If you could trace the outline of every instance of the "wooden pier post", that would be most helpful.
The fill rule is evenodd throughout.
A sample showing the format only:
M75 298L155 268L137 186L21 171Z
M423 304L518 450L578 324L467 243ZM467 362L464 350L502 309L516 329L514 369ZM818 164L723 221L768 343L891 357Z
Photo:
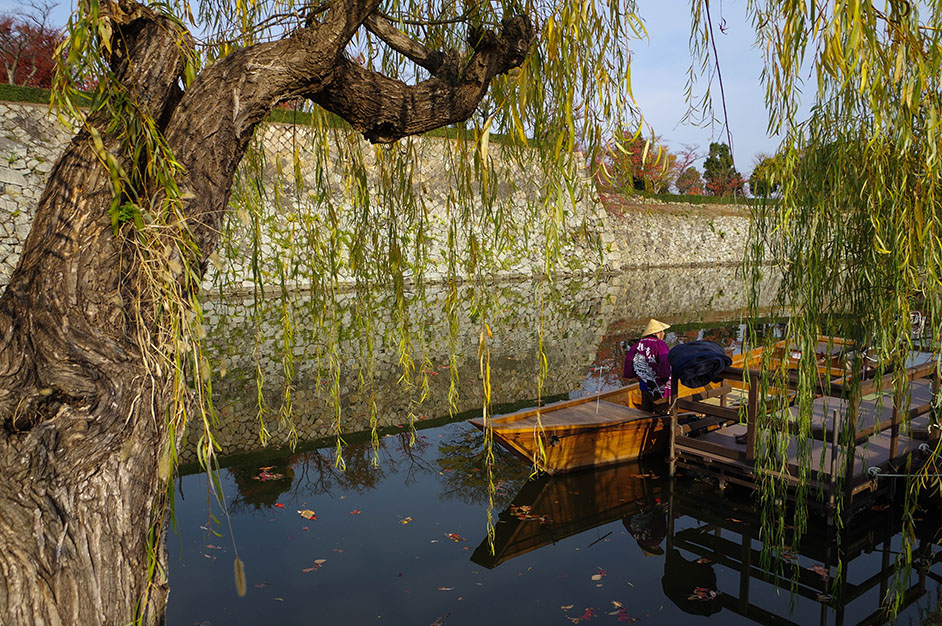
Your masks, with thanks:
M674 478L676 469L676 436L678 425L678 411L677 400L679 388L679 382L676 377L672 377L671 384L670 427L668 453L668 461L669 477Z

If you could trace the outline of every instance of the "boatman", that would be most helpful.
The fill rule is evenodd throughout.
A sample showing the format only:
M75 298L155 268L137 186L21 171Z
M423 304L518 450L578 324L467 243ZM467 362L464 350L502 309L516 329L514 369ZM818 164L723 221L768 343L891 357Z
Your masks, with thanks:
M652 318L648 323L640 340L631 347L626 356L623 377L628 378L640 378L641 409L650 412L663 412L667 405L659 402L660 407L655 406L655 402L662 399L669 399L671 392L670 386L671 370L668 358L669 348L664 340L665 332L670 326Z

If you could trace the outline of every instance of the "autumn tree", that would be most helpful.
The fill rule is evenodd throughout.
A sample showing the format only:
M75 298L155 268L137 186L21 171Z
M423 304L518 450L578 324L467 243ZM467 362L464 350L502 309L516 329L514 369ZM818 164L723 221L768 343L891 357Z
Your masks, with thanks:
M54 72L56 51L62 34L49 25L49 15L54 5L33 3L16 13L0 13L0 59L2 59L6 80L9 84L50 88Z
M657 137L645 138L641 135L624 129L619 135L612 139L594 164L595 179L601 188L624 192L625 190L648 191L655 193L667 193L674 179L676 156L669 151L661 138Z
M675 184L680 194L699 195L703 194L703 181L700 173L695 167L691 166L683 170L678 176Z
M566 180L575 174L573 107L592 108L592 119L622 118L627 58L612 41L638 20L620 6L513 3L390 2L351 0L326 2L175 2L147 5L131 0L81 1L68 27L68 43L54 88L59 112L70 115L79 130L51 171L18 264L0 302L0 622L14 624L117 624L162 621L167 587L162 541L178 445L186 428L202 433L198 455L207 464L213 455L211 366L204 355L200 284L226 232L230 198L251 223L258 178L251 169L262 159L253 142L274 106L301 99L317 137L310 163L298 157L282 172L310 172L318 182L312 190L298 183L291 196L303 230L289 243L311 272L305 291L321 303L311 307L329 314L343 275L357 288L358 323L365 324L378 305L373 290L390 285L404 382L418 370L408 352L415 322L406 315L407 279L421 292L427 249L421 244L426 221L409 140L393 151L380 147L444 126L455 139L441 142L455 191L449 198L449 283L457 302L456 269L487 276L489 248L512 244L518 231L502 207L489 137L500 132L506 159L524 159L552 182L527 201L528 229L541 233L548 259L559 244ZM89 109L81 108L74 76L92 76L96 86ZM324 345L337 345L340 322L326 316L320 329ZM486 355L486 289L474 304ZM348 165L340 186L325 174L327 159ZM376 161L382 175L367 181L366 157ZM487 115L463 130L482 101ZM303 222L309 202L325 215ZM330 376L338 376L337 354L326 357ZM278 414L290 420L290 396ZM236 588L245 584L236 559ZM337 390L338 430L343 427Z
M729 196L742 193L744 181L741 175L735 168L730 149L727 144L712 142L709 148L709 153L704 163L704 171L703 176L707 191L713 196Z
M775 174L776 162L775 157L771 157L767 155L760 155L756 158L756 162L749 180L749 186L751 194L758 197L767 197L771 196L777 192L780 186L779 182L775 178Z

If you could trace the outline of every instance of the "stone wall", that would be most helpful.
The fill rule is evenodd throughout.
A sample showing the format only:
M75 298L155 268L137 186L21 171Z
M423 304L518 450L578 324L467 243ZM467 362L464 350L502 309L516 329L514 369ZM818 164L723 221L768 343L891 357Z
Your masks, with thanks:
M741 261L749 225L749 213L741 208L650 203L633 197L598 194L576 158L570 171L570 188L556 194L536 164L522 164L516 159L502 157L500 146L492 143L490 150L498 177L511 181L498 190L514 218L503 228L516 229L501 233L517 242L516 250L504 250L491 267L499 267L499 278L529 277L542 271L544 243L540 233L529 230L535 222L533 211L543 203L542 193L558 195L559 213L565 215L566 226L561 234L561 271L588 274L601 270L684 265L735 265ZM53 162L71 136L44 105L0 103L0 285L6 283L20 252L35 206ZM416 164L414 177L424 211L430 216L428 277L434 279L446 272L443 253L447 237L446 208L456 195L450 170L456 166L446 139L426 137L412 143ZM275 170L290 171L296 149L308 164L314 160L309 147L318 141L309 129L270 123L261 135L266 154L264 175L270 179ZM260 246L260 265L263 275L274 276L287 253L282 243L295 236L285 206L292 202L266 200ZM322 165L329 171L318 179L303 171L304 196L338 201L350 158L333 150ZM224 283L229 287L253 287L251 271L245 261L252 256L248 239L244 235L222 253L218 266L225 269ZM380 148L364 147L368 177L378 176ZM230 218L230 228L243 234L250 230L244 212ZM216 277L212 265L206 281L208 287Z
M17 261L31 223L32 216L49 172L64 147L73 134L56 121L55 117L48 114L48 106L13 104L0 102L0 278L0 284L5 285Z
M615 196L600 197L576 162L571 175L571 186L557 206L571 228L560 233L562 266L575 270L554 280L555 294L541 301L544 286L531 278L543 270L543 239L529 229L529 213L548 187L535 166L502 156L500 147L491 145L494 167L511 180L498 190L514 212L518 250L501 251L489 283L461 282L455 336L444 316L446 293L433 283L444 274L442 262L431 262L427 277L433 279L425 297L408 312L413 324L412 350L419 372L426 370L429 396L421 406L414 405L417 394L397 384L400 373L394 307L377 304L370 326L375 353L371 371L362 372L365 337L352 327L354 292L341 293L335 324L319 325L314 312L320 309L299 291L292 296L293 325L286 341L279 301L263 302L256 311L249 295L253 287L248 232L253 225L243 212L235 212L227 227L237 234L218 260L224 274L208 273L205 303L208 330L207 349L214 375L214 398L221 420L214 433L225 455L257 448L259 425L255 371L261 372L271 444L283 445L293 437L290 429L278 419L286 385L285 366L292 368L291 399L297 435L302 441L333 433L338 412L330 398L331 366L324 354L333 354L339 375L340 411L347 431L369 428L369 405L375 401L379 426L403 425L412 410L418 419L448 415L452 367L461 383L457 411L479 408L483 400L479 366L480 311L472 305L476 291L488 291L493 404L536 397L539 362L535 351L541 327L549 368L541 394L560 395L582 386L591 367L617 338L639 332L649 316L673 323L737 319L746 299L737 272L749 227L749 214L741 209L656 204ZM0 285L6 284L24 242L45 178L70 136L43 106L0 103ZM446 207L453 204L456 192L450 176L447 139L423 137L412 144L417 165L415 179L432 226L430 258L443 259ZM278 284L279 266L302 261L306 248L289 244L295 233L291 205L273 193L255 218L264 223L258 265L266 282ZM317 140L304 129L272 124L262 134L266 157L263 175L270 180L274 171L290 167L296 150ZM334 150L325 161L326 175L319 179L302 172L307 194L337 200L346 160ZM384 153L367 146L369 176L376 176ZM777 288L771 278L764 292L769 299ZM231 289L220 299L216 279ZM366 389L357 382L361 372L372 383ZM327 341L336 341L336 351L323 350ZM451 336L457 353L450 362Z

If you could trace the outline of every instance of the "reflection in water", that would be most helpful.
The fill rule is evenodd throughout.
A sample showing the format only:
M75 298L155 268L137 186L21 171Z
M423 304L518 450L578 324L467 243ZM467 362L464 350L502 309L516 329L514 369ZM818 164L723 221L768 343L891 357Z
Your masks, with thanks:
M756 623L777 625L816 622L823 624L875 624L887 621L882 602L897 574L894 564L900 543L900 509L896 506L879 503L867 514L857 516L840 531L815 518L798 548L765 559L756 533L761 521L748 500L722 495L704 482L659 477L631 463L613 468L544 477L526 483L500 515L492 553L485 537L470 560L493 569L519 556L619 519L645 556L659 558L663 564L661 586L664 597L686 614L707 616L729 611ZM914 556L914 571L905 577L904 609L927 594L931 582L942 583L942 517L935 512L918 519L919 546ZM789 611L783 617L777 597L780 587L791 590Z
M639 463L627 463L592 471L573 472L552 477L545 475L526 483L513 499L513 503L500 514L496 527L493 554L486 537L472 554L472 560L488 568L493 568L510 559L604 524L641 515L659 505L663 485L662 481L652 480Z
M495 475L497 520L493 554L486 541L488 486L478 430L463 422L421 430L414 448L406 431L381 438L378 468L368 441L348 446L345 471L335 466L333 447L293 454L233 458L220 474L239 554L245 564L249 594L238 599L232 585L232 553L227 529L221 510L207 508L205 475L182 476L175 513L176 531L168 537L171 590L168 625L203 623L238 625L298 623L349 624L444 624L458 626L566 623L595 614L603 624L637 619L646 624L684 624L694 615L707 616L715 624L882 624L881 601L892 583L896 553L900 548L898 510L882 507L850 520L838 540L816 519L798 549L763 564L758 519L745 494L742 501L694 478L664 479L660 464L632 464L529 480L530 465L498 450ZM942 581L938 542L939 516L926 515L918 527L922 543L908 587L904 619L935 606L936 584ZM839 569L845 574L838 585L833 582Z
M652 316L676 326L738 321L747 298L736 268L648 268L599 279L558 278L544 301L545 285L537 281L508 281L486 286L496 309L488 313L488 324L493 333L488 345L491 358L491 401L497 404L565 394L579 387L589 369L605 362L608 376L620 375L619 343L636 336ZM278 299L260 302L258 313L254 312L251 297L206 301L208 336L207 352L214 368L214 403L221 415L216 437L224 455L246 453L258 447L259 413L256 373L264 374L261 395L271 412L267 424L273 445L285 445L292 437L291 429L276 418L285 390L285 346L290 345L291 395L296 432L304 442L334 433L337 416L329 394L329 359L324 357L325 330L314 322L311 299L301 292L292 296L294 322L288 339L282 326L283 313ZM375 403L380 427L406 424L411 410L419 420L449 415L451 374L459 380L458 412L480 408L483 398L478 351L481 313L473 310L465 283L455 330L446 316L448 290L439 285L426 286L424 303L413 303L408 316L418 321L413 352L418 376L426 378L429 396L417 407L419 391L400 385L399 346L391 319L376 320L374 330L375 362L370 369L363 364L365 337L341 327L335 337L340 367L341 414L345 433L369 429L370 407ZM337 318L349 320L357 314L355 293L341 294ZM727 345L725 333L738 333L737 326L706 330L705 337ZM546 355L546 376L538 392L536 381L542 364L536 352L541 341ZM773 275L766 279L762 293L771 298L777 290ZM392 305L377 294L376 309ZM184 461L196 461L192 448L183 454ZM450 359L453 331L457 353Z
M487 505L489 498L489 485L486 472L486 451L484 445L484 433L479 430L457 430L453 436L441 440L438 445L439 457L437 463L440 469L444 488L441 495L443 500L452 500L469 504ZM494 501L496 507L504 506L509 499L527 480L532 468L522 463L503 448L495 446L493 467L494 483Z

